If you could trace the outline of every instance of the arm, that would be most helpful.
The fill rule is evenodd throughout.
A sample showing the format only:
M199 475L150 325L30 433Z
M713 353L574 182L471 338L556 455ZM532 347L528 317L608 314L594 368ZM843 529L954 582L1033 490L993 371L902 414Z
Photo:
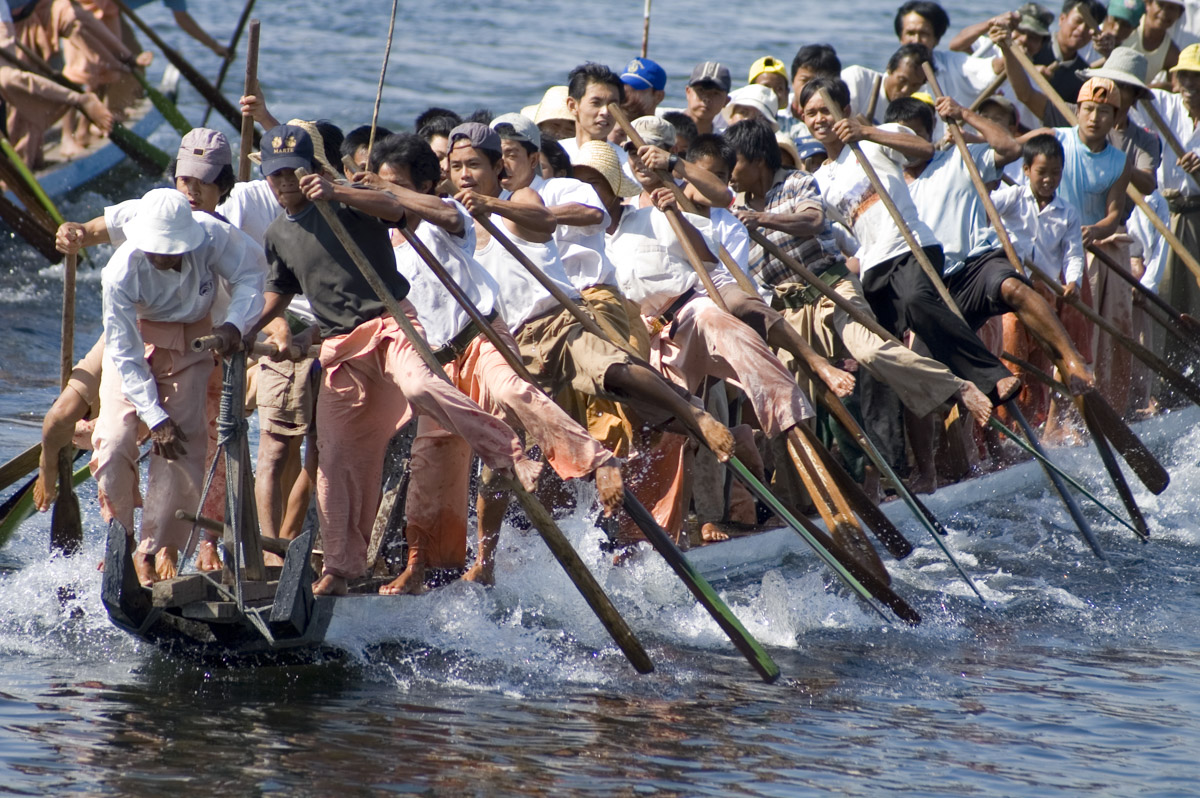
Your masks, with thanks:
M933 143L915 134L901 131L884 129L876 126L864 125L853 119L847 118L836 123L834 129L843 142L849 143L865 140L893 149L901 154L909 161L926 161L936 153Z
M284 311L290 303L294 295L290 294L282 294L270 291L264 291L264 308L258 320L246 333L246 338L253 338L261 331L271 326L270 334L274 335L278 328L272 323L277 319L281 320ZM286 351L287 347L279 347L282 351ZM284 322L283 326L286 331L288 326Z
M1107 213L1105 217L1095 224L1082 226L1083 242L1085 246L1104 239L1114 234L1123 219L1126 194L1132 172L1132 167L1127 158L1125 170L1108 190L1106 199Z
M685 180L693 186L707 204L714 207L728 207L731 200L730 188L712 173L679 157L675 157L674 169L669 172L673 177ZM636 157L651 170L667 171L671 163L671 154L660 148L646 145L636 153Z
M817 235L823 230L825 223L824 206L819 199L814 202L803 202L787 213L769 212L759 212L751 210L740 210L735 212L739 219L749 229L765 228L780 231L798 238L807 238Z
M464 234L465 226L457 210L433 194L423 194L384 180L374 173L361 172L354 175L354 186L378 190L387 193L397 200L402 207L405 215L411 214L417 218L413 224L422 219L442 228L459 237Z
M545 205L536 191L526 187L514 192L509 200L505 200L480 194L469 189L461 192L456 198L474 216L489 213L494 213L502 217L505 225L517 236L536 243L545 243L550 241L557 227L557 222L552 212Z
M308 174L300 182L301 189L310 201L335 201L374 217L391 222L396 222L403 218L405 209L403 204L389 192L355 187L331 182L320 175Z
M993 26L989 34L994 42L1000 47L1004 59L1005 69L1009 83L1017 99L1022 103L1039 119L1043 116L1048 102L1047 97L1035 88L1018 60L1012 53L1007 29Z
M174 14L175 21L183 31L212 51L219 57L226 58L228 54L227 49L215 41L196 21L187 11L176 10Z
M137 326L136 293L122 280L109 273L106 269L102 276L102 297L104 324L105 355L120 376L122 391L126 398L133 406L139 418L152 428L169 419L168 415L159 403L156 382L144 354L144 341ZM127 278L137 279L131 273Z
M1022 147L1003 126L996 123L977 113L963 107L952 98L944 96L937 100L936 109L944 119L956 122L960 125L967 124L979 132L995 153L996 166L1000 168L1021 156Z
M225 324L235 326L240 337L255 327L264 307L264 294L266 275L258 260L259 255L251 247L253 240L239 230L220 223L224 233L224 241L210 245L207 260L214 272L226 280L230 289L230 302L225 317Z
M260 95L246 95L241 97L240 102L242 116L250 116L266 130L268 130L281 124L268 110L265 100L261 95L261 86L259 86Z
M674 211L676 217L680 222L681 229L688 241L698 254L703 262L707 264L715 264L717 260L709 245L709 240L701 234L688 218L688 214L680 213L674 193L668 188L656 188L651 195L651 199L656 208L663 213Z
M1073 293L1078 290L1082 283L1086 261L1081 228L1077 211L1072 207L1068 205L1067 230L1062 243L1062 259L1061 274L1066 290Z
M558 225L563 225L579 227L589 227L602 224L605 218L605 213L602 209L575 202L548 207Z
M83 248L102 243L110 243L110 238L105 219L102 215L84 223L66 222L58 228L55 238L56 248L65 254L76 254Z
M998 17L991 18L968 26L953 37L948 44L948 50L970 54L973 50L973 44L981 36L986 35L993 24L1000 20L1006 21L1013 17L1019 17L1015 12L1009 12Z

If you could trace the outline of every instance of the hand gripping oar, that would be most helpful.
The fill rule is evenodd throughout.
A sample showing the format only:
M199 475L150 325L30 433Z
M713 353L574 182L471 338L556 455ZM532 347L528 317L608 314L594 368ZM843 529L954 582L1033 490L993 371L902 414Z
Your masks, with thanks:
M639 672L646 673L654 669L650 659L632 631L548 513L544 509L539 513L536 508L541 504L514 478L507 487L514 493L548 547L621 650ZM433 373L449 383L448 378L425 341L412 326L399 302L391 293L327 201L317 200L314 204L380 300L395 319L407 339ZM296 170L297 177L302 178L309 173L303 168Z
M254 145L255 122L252 116L243 114L240 120L240 134L237 178L239 182L248 182L251 176L251 163L249 157ZM244 88L244 95L257 94L258 90L257 72L258 64L260 22L256 19L251 21L248 40Z
M664 530L630 490L624 490L624 508L655 549L664 559L764 680L770 684L780 676L778 667L758 642L744 627L712 587L687 561ZM415 233L401 227L401 232L414 250L446 288L514 371L539 391L540 387L521 361L499 337L483 315L454 279Z
M177 51L164 42L161 37L121 0L114 0L119 9L162 51L164 55L212 106L236 129L240 127L241 114L231 101L222 94L185 58Z
M52 551L70 555L82 549L83 537L80 507L72 485L72 464L74 457L74 448L68 444L58 453L59 489L52 508L50 536L50 546ZM65 258L60 365L60 389L66 390L74 363L75 286L78 258L74 253Z
M908 224L905 220L857 141L844 144L851 149L879 199L887 210L915 258L945 304L962 319L962 313L943 283L939 274L920 245ZM837 106L827 91L821 88L819 95L836 122L845 118L841 107Z
M227 49L227 54L223 60L214 84L215 90L219 93L229 68L235 57L238 43L252 12L256 0L247 0L236 24L235 29ZM206 109L201 122L201 127L206 127L213 107L211 103L206 103Z

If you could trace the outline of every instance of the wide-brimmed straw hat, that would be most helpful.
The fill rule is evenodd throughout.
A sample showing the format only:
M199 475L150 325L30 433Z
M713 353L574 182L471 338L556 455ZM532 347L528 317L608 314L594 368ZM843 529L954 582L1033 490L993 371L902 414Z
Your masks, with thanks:
M573 166L584 166L595 170L603 176L618 197L632 197L641 193L641 186L627 176L622 168L613 145L604 141L589 141L584 143L572 157Z
M1077 70L1075 75L1084 80L1096 77L1109 79L1117 83L1131 85L1143 90L1147 88L1145 81L1147 77L1148 64L1145 55L1129 47L1116 47L1111 53L1101 67Z
M196 249L204 241L206 234L202 226L194 218L189 202L180 191L169 188L152 189L139 200L135 216L124 228L127 240L136 248L145 253L167 255L180 255Z
M775 137L778 146L781 151L789 154L796 168L803 168L803 159L794 140L785 132L776 130Z
M762 84L751 84L739 88L730 94L728 102L721 112L724 119L728 122L735 106L743 106L755 109L774 129L778 129L778 123L776 119L779 104L778 97L773 90Z
M537 108L534 122L539 125L545 122L556 120L575 121L567 106L568 86L551 86L545 93Z

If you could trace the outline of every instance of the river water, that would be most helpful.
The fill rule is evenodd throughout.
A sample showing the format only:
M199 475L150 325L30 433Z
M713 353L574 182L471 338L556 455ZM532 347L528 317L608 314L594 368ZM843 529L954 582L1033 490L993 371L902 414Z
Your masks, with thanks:
M998 499L969 488L933 504L952 532L948 541L989 599L982 610L914 523L900 525L919 549L893 568L897 588L926 618L918 629L884 625L838 588L808 554L738 570L716 587L784 670L779 683L763 686L666 568L648 556L621 570L604 563L597 533L580 517L563 525L649 650L658 670L640 678L627 666L539 542L511 531L504 540L496 590L458 584L337 628L338 658L285 667L205 668L165 657L110 627L98 598L102 532L91 482L81 489L87 539L84 555L68 560L46 559L48 518L33 519L0 552L0 793L83 794L758 795L1190 795L1200 775L1200 635L1194 622L1200 572L1200 432L1174 418L1156 447L1174 478L1160 498L1138 489L1155 541L1142 546L1114 522L1087 510L1112 561L1101 568L1040 482ZM584 58L620 66L639 46L641 2L589 3L521 0L511 3L402 4L381 121L403 127L427 104L506 111L531 103ZM835 11L815 3L659 1L650 46L671 74L668 101L676 101L693 62L716 56L733 66L735 81L761 53L788 59L799 43L831 40L847 62L880 66L894 47L888 3L844 0ZM260 3L264 30L260 74L277 116L326 116L348 127L368 121L386 32L388 4L382 1ZM36 422L56 394L60 268L46 268L30 250L5 241L0 259L0 462L37 440ZM109 202L135 195L152 184L127 172L64 201L67 218L88 218ZM98 271L81 274L77 350L82 353L99 332ZM239 0L207 0L192 11L207 28L225 39L241 6ZM217 66L152 6L144 12L209 75ZM948 3L956 25L1000 8L998 3ZM1104 484L1095 458L1075 457L1072 466L1094 487ZM185 90L182 110L193 121L201 115L196 96ZM59 601L60 586L72 587L74 599Z

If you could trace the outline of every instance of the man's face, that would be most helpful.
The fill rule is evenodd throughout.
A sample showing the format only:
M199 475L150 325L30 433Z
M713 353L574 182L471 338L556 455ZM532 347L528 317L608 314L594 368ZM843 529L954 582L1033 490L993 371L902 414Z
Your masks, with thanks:
M625 98L622 108L631 119L654 114L655 110L664 98L664 92L650 88L634 88L626 83L624 91Z
M1166 30L1172 27L1182 16L1184 9L1183 4L1162 0L1146 0L1145 7L1145 25L1156 30Z
M539 130L542 136L543 140L549 140L560 141L568 139L574 139L576 126L574 120L559 119L552 119L538 124Z
M761 165L758 161L751 162L739 153L728 182L732 185L735 191L744 192L750 187L757 178Z
M1173 85L1180 95L1189 112L1194 118L1200 114L1200 72L1182 70L1172 73Z
M367 171L369 156L368 146L364 145L360 145L355 151L353 156L353 160L360 172Z
M731 125L744 120L763 119L769 122L773 120L766 119L757 108L751 106L734 104L730 110L728 122Z
M784 76L777 73L769 72L764 72L757 76L753 82L757 85L764 85L771 89L776 95L778 100L778 106L781 110L787 106L788 98L789 82Z
M456 192L468 189L473 189L484 195L495 196L499 194L499 175L503 167L503 161L499 160L493 165L486 153L472 147L468 141L461 140L451 149L448 157L450 180Z
M833 131L834 119L830 111L819 93L814 93L803 109L803 120L813 137L820 143L827 145L839 140Z
M384 180L393 183L403 188L420 193L428 193L415 185L411 176L411 170L404 164L394 166L389 163L381 163L377 174Z
M308 202L299 188L299 181L292 169L285 168L266 176L266 180L276 199L286 212L293 214L304 207Z
M728 102L728 93L715 83L702 82L686 88L687 112L694 120L710 122Z
M1115 108L1107 103L1099 103L1087 101L1079 104L1077 112L1079 127L1085 141L1094 143L1104 140L1112 129L1115 119Z
M612 207L618 200L614 191L606 178L597 170L587 166L575 166L574 171L574 178L593 187L596 191L603 204L607 207Z
M1063 163L1061 159L1056 157L1050 157L1040 154L1035 156L1031 163L1022 168L1029 182L1032 191L1037 198L1047 201L1052 199L1061 182L1063 171Z
M183 255L171 255L151 253L144 253L147 259L156 270L162 271L175 270L177 271L181 269Z
M190 176L176 176L175 181L175 188L187 198L193 211L200 211L215 212L220 198L220 188L214 183L209 183L202 181L198 178Z
M1111 34L1118 44L1123 43L1130 35L1134 31L1135 27L1127 21L1122 19L1118 19L1112 16L1107 16L1100 26L1101 32Z
M530 155L521 143L509 140L502 140L501 144L502 152L502 159L507 175L501 182L503 188L510 191L515 191L530 185L534 177L539 155L536 151Z
M918 136L928 141L931 140L931 131L928 130L920 119L914 118L913 119L901 120L900 124L910 129Z
M692 162L697 166L711 173L727 185L730 183L731 177L730 169L723 159L716 158L710 155L704 155Z
M449 179L448 164L447 157L449 149L449 137L438 135L430 138L428 142L432 150L439 160L442 180L445 181Z
M1015 134L1017 130L1016 122L1012 114L996 103L985 103L978 111L979 114L990 121Z
M899 40L901 44L921 44L925 46L931 51L935 48L939 41L932 24L917 12L910 12L901 18Z
M1012 34L1012 39L1015 44L1020 47L1031 57L1037 54L1044 47L1047 37L1033 32L1018 29Z
M918 91L924 84L926 80L921 66L912 58L902 58L895 70L886 74L883 83L885 96L889 102L909 96Z
M1073 51L1083 48L1091 41L1092 35L1077 7L1073 7L1070 12L1059 16L1059 27L1056 39L1062 48Z
M588 84L582 97L577 100L571 97L567 97L567 105L576 122L576 135L582 133L585 140L604 140L614 125L614 120L608 110L608 105L619 101L618 91L613 87L604 83L593 82Z
M795 103L799 103L799 98L806 84L812 80L823 75L806 67L800 67L796 71L792 78L791 84L792 92ZM793 105L793 115L799 118L798 105Z

